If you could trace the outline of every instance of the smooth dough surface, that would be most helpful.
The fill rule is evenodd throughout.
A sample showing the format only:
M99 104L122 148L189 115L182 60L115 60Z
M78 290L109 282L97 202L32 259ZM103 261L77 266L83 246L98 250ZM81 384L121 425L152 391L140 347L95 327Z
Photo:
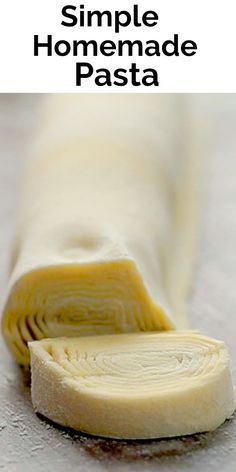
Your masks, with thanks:
M3 317L3 333L10 350L19 364L29 365L27 342L48 337L91 335L186 328L185 304L195 244L199 183L199 167L200 157L196 158L198 142L192 133L190 116L180 99L166 95L58 95L50 98L42 126L27 166L12 258L11 274Z
M50 97L43 125L27 168L12 257L11 274L3 317L3 333L10 350L19 364L29 365L28 341L30 345L32 377L32 398L35 409L55 422L93 434L123 438L153 438L186 434L215 429L233 412L233 390L224 343L190 332L163 333L166 329L183 329L187 324L185 304L191 277L195 245L199 199L200 156L198 150L197 128L191 129L194 119L176 97L153 95L109 95L71 95Z
M234 409L233 389L228 364L228 357L225 344L194 332L177 332L124 334L74 338L47 339L30 343L32 378L32 398L35 409L56 423L95 435L131 439L146 439L182 435L213 430L232 414Z

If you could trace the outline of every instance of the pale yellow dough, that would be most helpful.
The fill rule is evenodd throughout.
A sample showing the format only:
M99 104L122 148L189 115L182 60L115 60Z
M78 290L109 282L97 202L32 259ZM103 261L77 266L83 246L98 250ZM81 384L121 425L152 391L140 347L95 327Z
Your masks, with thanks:
M189 115L177 99L170 96L128 95L58 95L50 98L41 131L37 139L27 167L12 257L12 267L3 319L3 332L9 348L19 364L29 365L27 342L47 337L91 335L186 328L185 304L195 244L199 180L199 160L195 155L197 144L191 129Z
M233 392L225 347L222 343L190 332L156 333L171 329L185 329L187 325L185 310L186 296L190 284L197 228L201 164L197 126L190 129L196 118L178 103L184 100L166 95L110 95L72 95L51 97L40 133L28 164L12 257L11 274L3 317L3 333L10 350L19 364L29 365L28 341L30 342L33 404L36 410L56 422L93 434L123 438L150 438L186 434L215 429L233 412ZM55 338L32 342L44 338Z
M228 364L228 357L224 343L196 333L179 331L164 333L144 333L109 335L94 337L49 339L30 343L32 378L32 399L36 410L52 420L62 425L71 427L90 434L129 439L145 439L175 436L213 430L232 414L234 409L233 390Z

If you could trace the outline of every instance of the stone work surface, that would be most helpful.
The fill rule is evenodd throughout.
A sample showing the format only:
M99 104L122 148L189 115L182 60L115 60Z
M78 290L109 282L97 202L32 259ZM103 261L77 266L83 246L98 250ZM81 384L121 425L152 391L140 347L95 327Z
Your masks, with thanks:
M161 472L194 471L234 472L236 463L236 423L233 417L215 432L168 440L130 442L100 439L90 437L54 426L42 418L35 416L31 405L29 383L29 374L15 366L1 338L0 350L0 469L7 472L36 471L58 471L103 472L156 471ZM190 302L190 310L193 327L205 333L224 340L229 348L234 379L236 384L236 316L236 184L236 95L213 95L205 100L213 132L207 152L209 157L206 174L206 190L200 251L195 274L194 287ZM22 163L37 121L39 103L42 99L41 95L0 95L0 275L1 289L0 298L2 306L7 278L7 266L21 172L23 167Z

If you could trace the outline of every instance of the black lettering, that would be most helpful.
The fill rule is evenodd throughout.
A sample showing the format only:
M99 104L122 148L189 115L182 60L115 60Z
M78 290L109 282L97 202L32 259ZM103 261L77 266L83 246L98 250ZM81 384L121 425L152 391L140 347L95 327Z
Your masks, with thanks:
M129 71L131 74L131 82L133 86L140 86L141 84L141 82L137 80L137 73L140 72L140 69L138 69L135 63L132 63L130 68Z
M81 62L83 63L76 63L76 86L81 86L81 79L91 77L93 74L94 69L93 68L91 64L86 62ZM82 72L83 67L84 68L88 70L86 72Z
M76 11L76 7L72 5L67 5L62 8L62 15L66 18L70 19L72 21L70 22L65 22L64 19L61 23L61 25L69 27L73 27L77 25L77 19L76 15L72 14L73 13L68 13L70 9L71 10Z
M87 24L89 27L93 26L93 23L92 18L95 16L97 20L97 26L100 27L104 26L103 23L103 16L106 16L107 18L107 26L112 26L112 14L110 11L106 10L102 12L98 11L99 10L95 10L93 11L88 11L87 14Z
M158 42L154 40L148 40L146 43L147 47L145 49L145 54L148 56L160 56L160 47Z
M55 51L58 56L66 56L70 53L71 49L70 43L69 42L64 40L59 40L61 41L56 42L54 48ZM66 49L63 51L61 50L61 46L62 46Z
M167 40L163 42L162 49L163 53L167 56L171 56L176 55L174 56L179 56L179 39L178 34L174 34L174 40ZM168 46L171 46L171 49L168 49Z
M99 86L103 86L105 85L110 86L112 85L111 80L111 78L109 70L104 68L105 69L101 68L96 70L96 73L99 74L95 79L95 84Z
M125 54L124 49L125 49L124 46L127 46L127 50L128 56L133 56L135 53L134 48L136 45L137 49L137 54L138 56L142 56L143 54L143 46L142 41L138 40L133 41L133 42L129 40L125 40L123 41L119 41L118 44L118 54L119 56L123 56Z
M145 75L142 80L143 85L148 86L153 86L151 85L158 86L159 86L158 75L157 71L154 69L148 68L150 69L146 69L143 71ZM150 78L150 82L149 80Z
M183 42L181 46L181 51L183 55L187 56L191 56L195 55L197 50L197 46L196 42L195 42L191 40L187 40ZM187 51L189 50L190 52Z
M73 44L73 54L74 56L78 56L78 50L79 46L82 46L82 56L88 56L89 52L88 51L88 47L91 46L93 56L97 56L98 54L98 46L96 41L94 40L87 41L83 40L78 40L80 41L74 41Z
M159 18L158 14L154 11L150 10L151 11L146 11L143 15L142 20L145 26L152 27L157 25Z
M138 13L138 8L139 8L137 4L135 4L133 10L134 14L133 16L133 20L134 26L139 27L143 25L141 24L143 23L139 22Z
M100 50L103 55L106 56L111 56L115 54L116 46L114 42L109 40L104 40L106 41L101 42L100 46Z
M120 81L114 80L114 85L119 86L123 86L127 85L128 81L127 77L124 75L122 75L127 73L127 70L122 68L121 68L114 70L114 78L118 79Z
M34 35L34 56L38 56L39 54L39 48L43 48L43 47L47 48L47 56L52 56L52 35L48 35L47 38L47 42L43 43L40 43L38 39L38 35Z
M123 11L115 11L115 32L118 33L120 32L120 26L125 27L127 27L131 22L131 15L127 11L121 10ZM123 17L125 17L124 21L121 21L122 16Z
M79 18L79 23L80 27L84 27L85 21L83 20L85 20L84 16L85 18L84 9L84 5L80 5Z

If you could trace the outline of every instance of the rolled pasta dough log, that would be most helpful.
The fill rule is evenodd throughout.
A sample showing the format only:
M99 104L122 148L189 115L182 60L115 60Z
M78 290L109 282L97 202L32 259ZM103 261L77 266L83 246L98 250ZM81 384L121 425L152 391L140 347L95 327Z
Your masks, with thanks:
M199 170L190 130L184 120L184 113L175 98L167 96L55 96L50 99L44 125L28 167L12 259L12 271L3 321L4 336L17 362L27 365L29 361L27 342L45 337L52 339L30 342L32 378L32 398L35 409L55 422L93 434L130 439L166 437L214 429L233 413L233 390L224 343L191 332L161 333L140 333L140 331L159 331L186 325L184 307L194 252L198 198Z
M27 342L45 337L72 336L162 330L186 327L185 302L194 247L198 184L198 163L184 111L175 97L150 95L67 95L50 98L42 128L27 168L23 196L20 208L12 261L12 270L3 318L3 333L9 347L18 363L27 365L29 361Z

